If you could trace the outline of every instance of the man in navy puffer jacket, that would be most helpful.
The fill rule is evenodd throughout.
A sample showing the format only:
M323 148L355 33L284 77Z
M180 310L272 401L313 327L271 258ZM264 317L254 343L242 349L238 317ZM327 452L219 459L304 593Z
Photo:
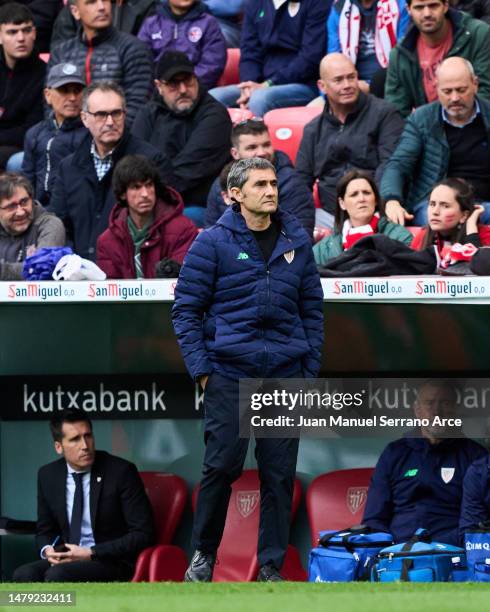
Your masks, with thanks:
M226 210L215 226L201 233L189 250L177 283L173 313L174 326L188 370L204 389L206 451L193 531L193 545L196 551L186 574L186 581L210 581L225 522L232 483L241 475L249 440L239 437L238 382L240 378L295 377L315 377L319 371L323 332L322 289L312 254L310 239L297 220L286 212L278 210L278 188L274 166L264 158L238 160L231 168L228 177L228 192L236 204ZM256 453L261 481L261 507L258 549L259 581L283 580L279 573L288 543L290 513L299 439L256 438Z

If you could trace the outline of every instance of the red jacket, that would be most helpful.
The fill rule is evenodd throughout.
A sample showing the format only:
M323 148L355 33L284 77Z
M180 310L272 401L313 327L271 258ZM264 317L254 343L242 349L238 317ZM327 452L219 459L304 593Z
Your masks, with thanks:
M481 246L490 246L490 226L486 225L478 225L478 232L481 244ZM427 232L427 227L422 227L419 232L415 235L413 240L411 246L414 250L422 250L422 246Z
M141 247L141 262L145 278L155 278L155 265L164 258L169 258L181 264L188 250L198 233L194 224L182 214L184 206L180 195L173 189L167 188L173 198L169 201L157 200L155 208L155 219L148 233L148 238ZM117 279L132 279L136 278L134 258L134 246L127 223L128 213L128 208L117 203L113 208L110 214L108 229L101 234L97 241L97 265L106 273L108 278Z

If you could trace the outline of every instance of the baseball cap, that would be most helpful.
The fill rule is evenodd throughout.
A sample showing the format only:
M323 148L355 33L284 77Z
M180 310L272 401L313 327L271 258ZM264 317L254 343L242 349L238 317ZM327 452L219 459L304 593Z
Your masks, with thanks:
M57 88L69 83L77 83L85 86L85 80L80 69L75 64L69 63L60 63L60 64L53 65L49 71L46 84L48 88Z
M158 79L166 81L171 80L177 73L183 73L194 74L194 66L185 53L174 51L168 51L163 54L158 63L157 68L156 75Z

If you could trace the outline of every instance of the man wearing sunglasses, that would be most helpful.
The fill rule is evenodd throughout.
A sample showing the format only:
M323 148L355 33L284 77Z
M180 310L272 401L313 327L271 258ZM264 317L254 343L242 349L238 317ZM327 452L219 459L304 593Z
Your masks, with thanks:
M132 126L132 133L154 145L162 154L168 164L166 173L163 177L164 181L181 193L185 206L184 214L190 218L199 226L203 225L208 192L213 181L229 158L229 147L231 132L231 120L225 107L210 96L200 84L194 72L194 66L184 52L168 51L161 58L157 66L155 85L159 94L158 98L141 108Z
M41 247L64 246L65 242L65 232L62 222L52 214L48 213L39 203L33 200L33 188L29 180L18 174L6 172L0 175L0 280L22 280L23 261Z
M119 85L111 81L97 81L86 88L83 93L81 118L83 123L89 132L76 151L61 162L50 201L50 208L64 223L76 253L85 258L95 261L95 251L97 238L108 226L109 213L116 202L111 183L113 170L118 161L127 155L140 154L156 163L161 173L165 172L166 164L156 148L129 133L125 128L126 107L125 96Z

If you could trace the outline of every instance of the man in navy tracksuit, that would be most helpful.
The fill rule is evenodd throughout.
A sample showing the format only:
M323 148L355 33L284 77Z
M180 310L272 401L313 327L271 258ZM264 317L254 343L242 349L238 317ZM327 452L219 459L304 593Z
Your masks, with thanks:
M466 473L463 484L463 498L461 510L460 525L461 534L464 535L464 532L478 527L480 523L488 523L490 520L490 455L487 454L476 461L469 467Z
M274 166L266 159L252 158L238 161L233 165L228 176L228 193L236 203L226 211L214 226L200 234L188 252L177 283L173 313L174 326L188 370L204 389L205 429L206 450L193 530L193 545L196 551L186 574L186 581L210 581L225 522L232 484L241 474L249 440L239 438L238 383L239 378L315 377L319 371L323 332L322 287L313 259L310 239L295 218L278 209L278 188ZM261 501L258 558L260 567L258 581L278 581L288 542L290 513L299 439L257 438L256 455L261 483Z
M390 443L380 456L369 488L363 522L373 529L392 533L396 542L408 541L418 528L424 528L428 530L433 540L455 545L459 544L458 525L461 507L463 479L468 468L472 462L486 454L485 449L475 442L464 437L454 438L443 437L448 434L441 429L430 427L421 429L421 437L406 437ZM455 390L442 381L429 381L420 387L414 410L417 418L446 414L456 403Z

